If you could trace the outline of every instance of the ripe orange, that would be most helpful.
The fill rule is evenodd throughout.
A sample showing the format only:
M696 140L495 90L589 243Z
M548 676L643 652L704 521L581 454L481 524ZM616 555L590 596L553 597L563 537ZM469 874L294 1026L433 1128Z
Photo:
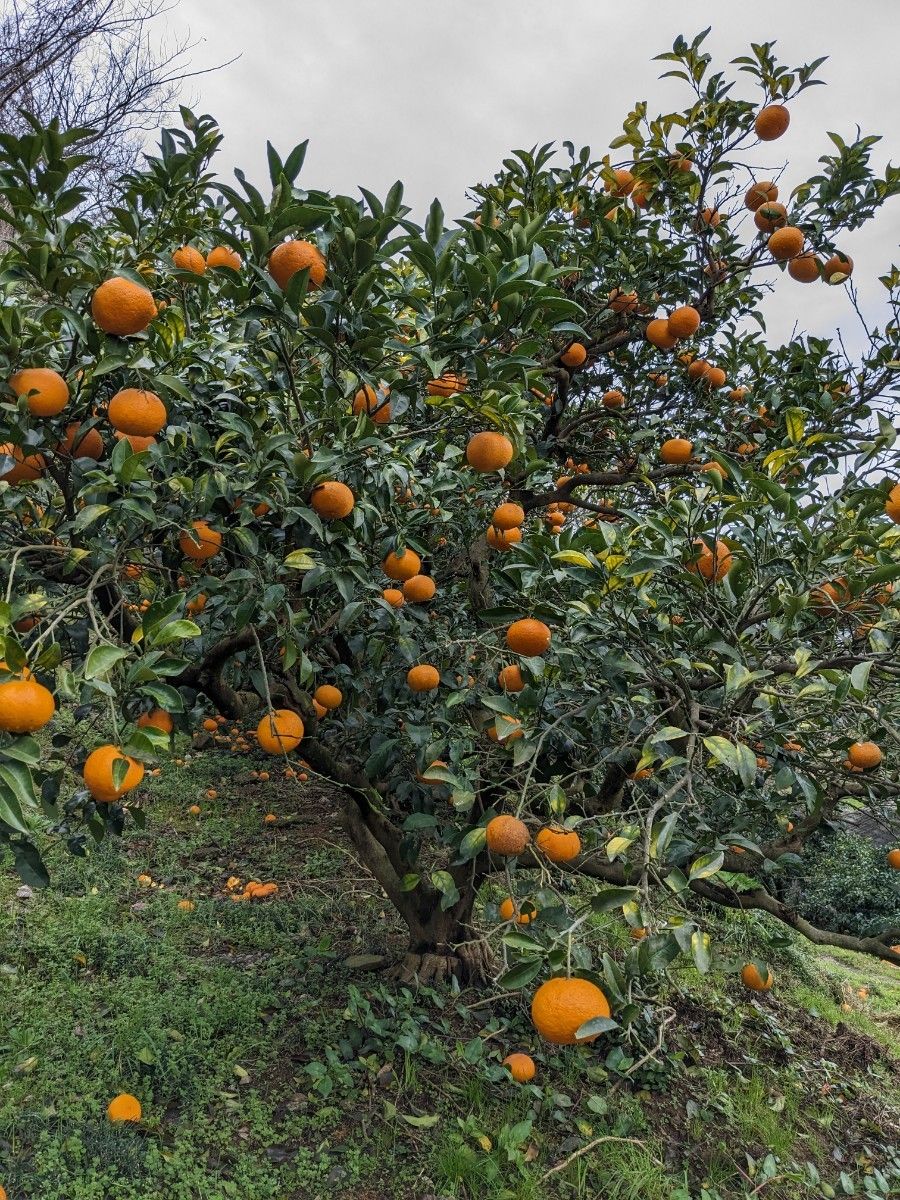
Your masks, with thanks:
M395 608L403 606L405 599L402 591L394 588L387 588L382 591L382 598L390 605Z
M144 777L145 769L143 764L127 755L116 746L111 744L106 744L97 748L88 756L83 769L83 777L85 786L95 800L100 803L112 803L139 785ZM124 779L116 786L114 768L116 763L124 760L127 766Z
M505 435L492 431L484 431L471 436L466 448L466 460L473 469L482 473L497 471L507 466L514 456L514 448L512 443Z
M522 691L526 687L520 668L517 664L513 664L503 667L498 674L498 684L504 691L516 693Z
M286 289L292 277L304 268L309 270L309 288L321 286L325 279L327 263L324 257L315 245L305 240L290 240L279 245L271 252L268 262L269 271L281 289Z
M540 656L547 651L551 643L551 631L548 626L541 621L529 618L525 618L512 623L508 628L506 634L506 642L509 649L515 653L531 657Z
M785 134L790 122L790 114L787 108L781 104L770 104L760 110L755 119L754 126L758 138L762 141L768 141L775 140Z
M572 861L581 853L581 839L576 831L553 826L548 826L541 829L536 836L536 845L551 862L558 863L564 863Z
M522 538L522 531L516 527L508 529L499 529L492 525L486 531L486 539L491 548L502 550L508 549L514 544L521 542Z
M177 906L180 911L190 912L195 910L196 906L194 901L187 899L180 899Z
M102 437L99 430L95 427L82 432L82 425L78 423L72 423L67 427L64 439L57 447L57 452L70 455L76 459L89 458L97 462L102 457L105 449Z
M415 552L407 548L398 553L393 551L389 553L383 561L382 566L383 571L389 578L399 581L405 581L420 573L421 560Z
M637 292L631 292L627 293L618 288L614 288L608 295L609 306L615 313L627 313L634 312L638 305L638 297Z
M218 531L211 528L206 521L197 519L191 522L191 529L183 531L179 536L179 546L183 554L188 558L199 561L207 560L219 553L222 545L222 534Z
M900 870L900 848L896 848L889 851L886 857L889 867L896 870ZM896 947L891 947L896 951L899 949Z
M619 389L611 389L602 395L601 402L606 409L614 410L623 407L625 403L625 396Z
M729 572L733 565L733 555L725 542L717 539L712 550L703 539L698 538L694 540L694 545L699 547L695 560L687 566L689 570L700 575L706 582L714 582L723 579Z
M675 310L669 315L667 328L670 335L680 339L688 338L694 334L699 328L701 321L700 313L693 306L684 306Z
M645 331L645 335L648 341L659 349L668 350L673 348L677 343L677 338L669 331L668 320L664 318L657 318L648 322Z
M533 1059L525 1053L517 1052L509 1055L504 1059L502 1064L508 1068L513 1080L519 1083L527 1082L534 1078L536 1071L536 1066Z
M682 465L689 462L693 453L693 442L683 438L671 438L664 441L660 448L660 459L664 464L675 465Z
M536 991L531 1003L531 1017L537 1031L545 1040L558 1045L568 1045L595 1040L596 1035L581 1039L576 1035L579 1028L591 1019L610 1016L610 1006L604 993L594 984L587 980L576 978L555 977L544 982Z
M769 968L765 980L754 963L747 963L741 969L741 979L745 987L754 991L769 991L774 983L774 974Z
M754 223L761 232L771 233L787 224L787 210L782 203L765 201L756 211L754 217Z
M135 1122L140 1121L142 1113L141 1105L138 1099L132 1095L123 1092L112 1099L107 1108L107 1117L112 1122Z
M794 258L801 253L805 240L803 232L795 226L784 226L771 234L768 240L768 248L774 259L781 261Z
M610 189L613 195L624 197L630 194L635 186L635 178L633 174L630 170L621 167L613 172L615 181L613 185Z
M710 208L705 208L700 215L700 222L712 228L716 228L720 223L722 218L720 212Z
M809 251L798 255L788 263L788 274L797 281L805 283L814 282L820 278L821 264L813 252Z
M829 283L842 283L853 273L853 260L847 255L837 253L827 260L823 268L823 278Z
M405 582L402 589L404 598L412 603L423 603L432 599L436 591L435 581L429 576L420 574L414 576Z
M14 459L14 465L5 472L0 473L0 479L5 481L12 485L24 482L30 482L40 477L46 465L44 458L40 455L33 455L25 456L22 449L10 443L0 445L0 457L8 456Z
M369 385L365 385L355 393L352 407L352 411L355 416L363 412L367 413L376 425L384 424L390 421L391 415L391 405L389 399L389 389L384 387L378 391Z
M468 384L466 374L444 371L440 378L430 380L425 387L428 395L446 398L465 390Z
M778 197L778 186L770 181L759 181L751 185L745 195L745 204L748 209L755 212L763 203L776 201Z
M852 765L863 770L870 770L879 766L883 758L883 753L878 745L870 741L852 743L848 750L848 758Z
M712 368L710 363L704 359L694 359L688 366L687 373L690 379L697 380L703 379Z
M320 721L327 715L329 710L317 700L313 698L312 705L316 716Z
M136 725L142 728L151 727L168 734L173 733L174 723L172 716L166 711L160 708L156 708L148 712L144 713L136 720Z
M566 367L573 368L578 368L586 361L587 353L585 346L577 342L573 342L560 354L560 360Z
M491 524L499 530L506 531L521 526L525 519L524 509L518 504L511 502L507 502L497 506L492 515Z
M10 376L9 386L18 396L27 395L27 408L32 415L45 417L58 415L67 405L69 398L69 390L65 380L61 375L52 369L36 367L23 369Z
M850 595L846 578L842 577L816 587L811 590L809 595L810 605L819 615L834 615L838 609L848 602Z
M406 677L409 688L415 693L419 693L437 689L440 683L440 673L435 667L429 664L418 664L409 669Z
M314 693L314 697L317 702L325 708L329 710L339 708L343 701L343 694L335 685L324 684L317 687Z
M515 919L518 924L529 924L538 917L538 910L530 901L526 901L522 907L518 909L512 898L508 897L500 903L498 910L501 919L505 921Z
M144 437L157 435L167 422L167 413L164 404L156 394L141 389L127 388L116 393L109 402L107 417L113 428L123 433L136 435Z
M885 502L884 509L886 515L895 523L900 524L900 482L892 487Z
M152 295L147 288L121 277L113 277L100 285L93 294L91 308L94 321L104 332L119 336L133 335L146 329L157 313L157 307Z
M703 377L704 383L713 388L719 388L725 385L727 378L725 371L719 367L711 366Z
M157 444L157 439L152 436L144 436L132 434L126 434L116 430L115 435L117 440L127 439L132 448L135 453L139 453L147 450L152 446Z
M189 245L185 245L175 250L172 255L172 261L177 268L202 276L206 272L207 262L203 254L194 247Z
M242 265L242 258L235 250L226 246L217 246L212 249L207 256L206 261L207 268L218 268L225 267L238 272Z
M0 730L17 734L32 733L47 725L55 713L55 701L51 692L34 679L30 671L25 667L16 677L0 684ZM0 660L0 670L8 670L6 663Z
M516 856L522 853L530 842L530 834L523 821L509 814L502 814L491 819L486 826L486 845L489 852L502 856Z
M186 612L191 616L197 615L205 609L208 597L205 593L198 593L197 596L187 601L186 608Z
M304 735L303 721L297 713L288 709L276 709L265 714L258 723L256 731L259 748L270 754L282 754L291 752L300 744Z
M314 487L310 500L311 507L323 520L333 520L346 518L352 511L355 505L354 494L348 486L338 481L322 481Z

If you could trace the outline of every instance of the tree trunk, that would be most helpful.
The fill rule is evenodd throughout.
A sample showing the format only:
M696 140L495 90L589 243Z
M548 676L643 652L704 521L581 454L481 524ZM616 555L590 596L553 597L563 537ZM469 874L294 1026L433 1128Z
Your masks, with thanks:
M440 894L431 894L431 888L421 896L415 911L401 914L409 929L409 946L403 957L390 972L390 977L406 984L432 985L445 983L453 976L461 983L478 985L487 982L493 974L495 964L489 946L470 924L474 895L474 887L447 911L440 910Z

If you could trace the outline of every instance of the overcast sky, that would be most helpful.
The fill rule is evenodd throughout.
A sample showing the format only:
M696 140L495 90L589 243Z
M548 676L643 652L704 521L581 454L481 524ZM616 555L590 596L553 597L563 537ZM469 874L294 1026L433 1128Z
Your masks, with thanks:
M783 4L639 0L377 0L182 0L168 19L174 35L191 34L197 68L241 56L227 68L194 81L196 107L217 117L226 139L217 164L222 175L243 166L251 180L266 186L265 144L268 137L282 154L308 136L310 147L300 184L356 195L359 183L382 196L398 177L418 217L437 194L449 216L462 214L466 186L490 178L509 149L568 139L604 154L635 100L647 99L651 113L680 110L689 100L685 83L658 79L665 65L650 61L682 32L689 38L713 21L707 45L718 68L756 41L777 39L779 58L792 66L830 55L820 72L829 86L808 89L792 105L789 133L763 150L757 161L774 169L789 161L785 191L815 170L817 157L830 149L827 129L852 140L856 127L884 136L875 153L876 166L900 159L900 74L896 62L900 33L900 0L790 0ZM843 288L797 284L785 277L765 308L771 339L787 339L796 320L809 332L827 336L839 323L854 346L861 336ZM869 227L849 235L842 247L856 260L855 279L866 316L884 322L883 290L876 277L900 258L900 197ZM735 94L755 99L750 78Z

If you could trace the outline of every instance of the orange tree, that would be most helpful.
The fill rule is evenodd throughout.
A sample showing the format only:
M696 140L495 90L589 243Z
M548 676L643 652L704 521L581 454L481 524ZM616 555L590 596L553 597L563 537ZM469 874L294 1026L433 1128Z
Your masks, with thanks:
M653 118L638 104L607 157L548 147L513 154L490 183L472 189L470 214L449 226L437 201L419 228L395 185L385 198L335 196L297 184L306 147L269 155L272 191L268 200L241 174L228 186L208 170L220 137L212 120L186 112L99 225L79 218L79 133L50 128L0 140L4 215L14 232L2 255L1 480L0 836L24 876L46 880L36 843L55 832L76 851L140 813L140 778L178 730L192 732L216 714L250 722L261 748L330 779L342 802L345 833L410 930L403 978L498 975L512 988L546 973L600 983L619 1013L679 953L709 968L708 905L764 911L814 940L900 961L898 928L865 939L813 926L779 898L810 834L863 809L889 829L900 793L900 667L897 662L900 490L895 476L897 268L886 273L886 328L860 327L853 359L838 342L800 336L779 347L766 343L760 302L773 287L802 305L805 288L842 287L852 319L853 233L900 189L900 172L873 173L870 137L833 143L814 178L797 180L773 148L758 172L759 140L790 146L789 107L813 82L818 64L787 70L764 44L735 63L756 94L739 100L726 73L714 73L700 37L662 56L691 95L685 111ZM587 916L618 909L636 937L623 965L602 954ZM557 983L534 1011L607 1021L593 994ZM770 985L764 961L744 967L748 987ZM476 926L473 905L487 880L489 901ZM53 712L66 706L73 718L55 731Z

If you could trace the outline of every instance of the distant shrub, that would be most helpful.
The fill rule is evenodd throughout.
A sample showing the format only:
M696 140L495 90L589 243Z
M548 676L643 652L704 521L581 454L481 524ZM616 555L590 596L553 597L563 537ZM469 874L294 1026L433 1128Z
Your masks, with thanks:
M863 835L849 831L814 836L807 844L803 865L794 869L785 893L785 900L808 920L819 926L860 936L873 936L900 924L900 874L887 866L885 851Z

